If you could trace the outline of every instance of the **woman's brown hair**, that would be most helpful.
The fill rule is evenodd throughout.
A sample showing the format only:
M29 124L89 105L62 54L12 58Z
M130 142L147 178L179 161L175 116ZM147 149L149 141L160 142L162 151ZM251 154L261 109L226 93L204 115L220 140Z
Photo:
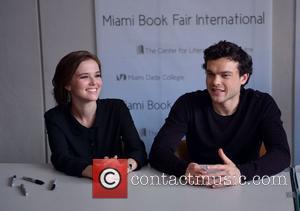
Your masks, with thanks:
M73 76L81 62L91 59L95 61L98 64L100 72L101 75L101 65L100 61L97 56L87 51L80 50L82 51L75 51L68 54L61 59L57 65L53 79L52 78L53 90L54 98L58 105L65 105L70 101L70 97L68 92L65 88L70 82Z

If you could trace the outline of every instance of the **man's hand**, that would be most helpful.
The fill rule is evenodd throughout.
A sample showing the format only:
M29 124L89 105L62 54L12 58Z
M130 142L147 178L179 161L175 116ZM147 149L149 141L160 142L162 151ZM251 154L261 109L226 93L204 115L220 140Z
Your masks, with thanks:
M218 153L221 159L222 159L224 163L222 166L221 164L215 165L207 165L207 172L214 171L214 173L210 173L206 174L209 178L213 178L205 185L207 185L213 188L218 188L220 187L238 185L239 183L241 174L239 170L233 162L227 157L222 149L218 149Z
M203 185L205 184L203 176L205 176L207 173L207 171L200 165L196 163L191 162L188 166L185 173L186 179L188 183L188 184L193 185Z
M190 163L187 168L186 171L185 175L189 184L192 185L202 185L213 188L218 188L228 186L238 185L240 180L241 175L239 170L233 162L227 157L222 149L218 149L218 153L224 164L210 165L200 165L196 163Z

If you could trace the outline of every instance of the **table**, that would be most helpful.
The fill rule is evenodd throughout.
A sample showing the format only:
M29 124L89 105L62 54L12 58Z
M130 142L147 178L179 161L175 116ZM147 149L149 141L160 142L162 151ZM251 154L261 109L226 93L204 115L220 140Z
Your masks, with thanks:
M138 177L156 175L161 175L163 174L149 167L145 167L140 170L129 175L128 190L128 199L98 199L92 198L92 180L85 178L80 178L67 176L53 169L52 165L40 164L0 163L0 209L4 211L15 211L20 210L25 211L46 210L70 210L74 211L93 210L118 211L122 210L126 211L139 210L175 211L180 210L201 210L224 211L228 210L233 211L237 210L250 211L256 210L289 211L294 211L291 182L289 172L282 172L277 175L286 178L286 185L256 185L257 182L263 182L267 184L269 180L260 180L255 183L252 182L247 185L243 185L218 189L214 189L185 185L172 186L172 185L159 186L151 185L135 185L131 183L130 179L134 177L136 182ZM18 187L9 187L9 177L17 174L17 177L28 176L40 179L47 183L42 186L18 179L15 184L22 183L26 185L29 195L25 197L21 193ZM48 190L48 182L55 178L57 179L57 188L53 191Z
M300 210L300 187L299 189L300 183L300 165L296 165L293 170L292 174L293 178L292 177L294 186L293 187L293 191L295 195L295 204L296 210Z

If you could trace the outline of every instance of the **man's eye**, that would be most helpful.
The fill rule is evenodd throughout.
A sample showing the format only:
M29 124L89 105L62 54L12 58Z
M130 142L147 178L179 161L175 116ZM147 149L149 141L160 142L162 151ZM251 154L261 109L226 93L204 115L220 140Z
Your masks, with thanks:
M223 76L222 74L223 78L228 78L232 75L228 74L224 74Z

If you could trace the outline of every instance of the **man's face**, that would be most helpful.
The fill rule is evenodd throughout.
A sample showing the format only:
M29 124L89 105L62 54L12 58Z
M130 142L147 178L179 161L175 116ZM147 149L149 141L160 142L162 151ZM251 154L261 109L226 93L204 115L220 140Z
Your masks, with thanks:
M247 73L241 76L239 74L238 66L238 62L236 62L226 58L219 58L221 59L211 60L207 61L206 76L206 82L207 88L212 100L213 104L216 105L229 106L239 102L239 98L241 85L245 84L249 76Z

